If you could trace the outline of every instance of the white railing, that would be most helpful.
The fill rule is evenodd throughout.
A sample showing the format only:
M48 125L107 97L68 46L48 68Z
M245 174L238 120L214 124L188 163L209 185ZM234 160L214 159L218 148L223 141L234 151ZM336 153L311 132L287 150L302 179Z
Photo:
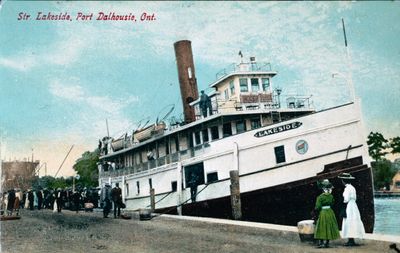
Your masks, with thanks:
M200 155L204 153L206 148L209 147L209 143L203 143L205 144L198 145L189 149L181 151L165 156L152 160L141 163L136 165L114 169L110 166L105 170L100 171L99 178L110 177L114 177L133 174L143 172L171 164Z
M249 62L247 63L241 63L237 64L233 63L229 65L225 68L220 71L216 74L216 80L218 80L232 73L244 72L257 71L272 71L272 68L270 63L265 63Z

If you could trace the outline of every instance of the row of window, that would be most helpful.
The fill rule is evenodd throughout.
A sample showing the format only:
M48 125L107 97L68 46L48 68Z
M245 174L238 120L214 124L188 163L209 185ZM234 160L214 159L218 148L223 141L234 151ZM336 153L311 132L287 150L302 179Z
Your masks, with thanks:
M269 91L270 81L270 79L268 78L239 78L240 90L242 92L246 92L253 91L251 92L265 91ZM250 83L250 87L249 85ZM261 87L260 85L261 83Z
M177 135L169 140L159 140L158 145L154 144L144 148L141 152L137 152L133 155L129 155L124 158L120 157L113 163L118 164L123 164L127 167L134 165L138 165L150 160L152 160L175 153L181 150L180 144ZM194 133L194 137L193 141L191 145L195 146L222 138L228 137L233 135L232 122L228 122L223 124L221 133L218 125L210 127ZM246 124L246 120L242 120L236 121L236 135L250 130L256 129L261 127L261 123L260 118L256 117L258 118L249 119L250 123L249 127Z
M270 79L268 78L239 78L239 84L241 93L242 92L250 92L269 91L270 89ZM231 96L235 95L235 87L234 82L232 79L229 84L229 88L228 88L224 90L224 98L227 100Z
M274 148L275 158L277 164L286 162L285 152L284 147L283 145L275 147ZM218 173L216 172L209 172L211 173L207 173L207 183L211 183L217 181L218 181ZM173 192L177 191L177 181L172 181L171 184L171 189ZM137 194L140 194L140 182L136 180L136 184ZM149 184L149 188L152 189L153 187L152 180L150 177L148 180ZM129 194L129 184L126 184L126 191L127 197Z
M213 140L219 139L219 131L218 126L212 126L214 127L210 127L211 139L209 137L208 129L204 129L200 131L195 132L194 135L195 145L199 145L203 143L206 143ZM222 132L223 138L228 137L232 135L232 127L231 122L229 122L222 125ZM241 121L236 121L236 133L239 134L244 132L247 131L246 121L244 120L239 120ZM251 130L256 129L261 127L261 123L260 118L252 118L254 119L250 119L250 124ZM202 141L201 138L201 134L202 136Z

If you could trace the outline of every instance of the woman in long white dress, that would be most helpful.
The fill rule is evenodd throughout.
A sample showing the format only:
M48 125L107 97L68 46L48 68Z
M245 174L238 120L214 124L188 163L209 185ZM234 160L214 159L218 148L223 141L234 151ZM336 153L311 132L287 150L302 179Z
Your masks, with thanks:
M355 178L349 173L342 173L338 178L342 179L342 181L345 187L343 194L344 202L346 204L346 208L345 217L343 217L342 228L342 238L348 238L348 242L344 246L355 246L357 245L354 240L354 238L358 238L362 239L365 235L365 231L364 226L361 220L360 213L358 207L356 203L356 192L355 188L350 184Z
M30 205L29 201L29 197L28 197L30 189L28 189L28 190L25 194L25 200L24 207L26 210L29 209L29 203Z

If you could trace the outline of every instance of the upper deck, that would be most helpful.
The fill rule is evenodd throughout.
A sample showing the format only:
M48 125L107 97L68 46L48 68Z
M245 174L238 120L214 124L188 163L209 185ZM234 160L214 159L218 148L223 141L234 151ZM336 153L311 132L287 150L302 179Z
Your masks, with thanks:
M271 76L275 76L278 72L272 71L272 67L270 63L262 63L260 64L254 61L251 62L247 62L247 63L242 62L238 64L233 63L229 65L225 68L220 71L216 74L216 81L211 84L210 83L210 87L214 87L225 80L235 75L259 74L263 75L263 74Z
M190 103L195 113L195 120L185 124L171 120L168 124L160 123L135 131L131 135L127 134L123 137L116 140L112 139L106 139L101 142L101 161L110 162L120 168L126 168L135 173L171 163L194 157L206 149L211 142L218 141L232 135L238 135L251 130L310 114L315 112L310 96L296 96L288 95L282 96L282 88L274 88L272 79L277 73L272 71L269 63L258 64L254 61L247 63L242 62L224 69L216 74L217 80L209 85L213 90L206 95L203 91L200 98Z
M242 62L238 64L232 64L217 73L216 76L217 80L208 86L214 90L208 94L211 103L212 111L208 111L206 116L201 107L201 97L189 104L195 108L196 120L213 114L219 114L234 113L238 111L247 112L258 110L273 110L308 111L313 110L313 104L311 100L311 96L287 95L282 95L282 89L274 86L272 78L278 73L273 71L270 63L256 63L254 58L252 57L250 62Z

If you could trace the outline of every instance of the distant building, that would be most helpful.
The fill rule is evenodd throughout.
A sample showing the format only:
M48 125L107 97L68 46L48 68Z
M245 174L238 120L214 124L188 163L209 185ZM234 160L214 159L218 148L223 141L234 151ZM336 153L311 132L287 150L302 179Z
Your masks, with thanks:
M400 171L398 171L395 175L392 180L391 188L390 190L394 192L400 192Z
M37 160L33 162L31 161L10 161L8 162L2 161L1 179L1 188L3 192L11 188L19 188L25 190L31 187L32 183L35 178L35 170L41 161Z

